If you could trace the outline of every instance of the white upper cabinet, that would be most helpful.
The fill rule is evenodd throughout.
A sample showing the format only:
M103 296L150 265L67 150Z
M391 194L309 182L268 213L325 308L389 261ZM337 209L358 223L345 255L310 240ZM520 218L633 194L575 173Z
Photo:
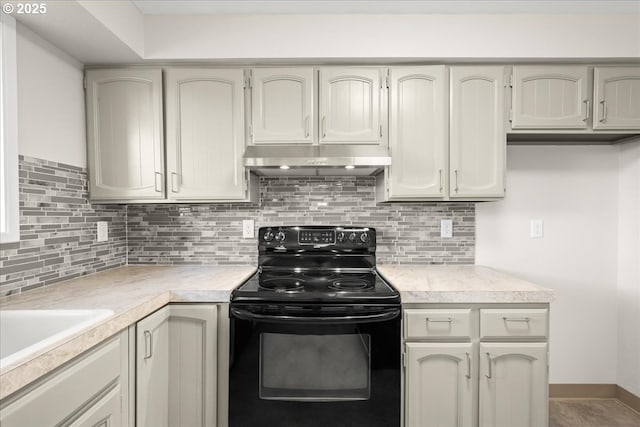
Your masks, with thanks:
M594 108L593 129L601 129L621 130L628 129L640 129L640 67L596 67L594 71Z
M451 68L450 167L449 175L450 189L449 193L451 198L461 198L504 197L504 188L506 140L504 121L504 66L460 66Z
M314 121L314 68L255 68L250 71L249 83L252 104L251 111L251 140L253 144L272 143L306 143L311 144L314 140Z
M388 199L403 199L437 197L443 197L447 195L446 181L448 173L448 116L447 112L448 88L445 66L424 66L422 67L398 67L390 69L390 91L389 145L392 157L392 164L388 170Z
M247 175L243 166L242 159L244 148L244 74L242 69L196 69L171 68L166 71L167 164L168 180L168 198L176 200L242 200L246 198Z
M320 68L319 75L319 91L320 95L319 116L319 142L327 144L353 143L372 144L379 144L383 142L383 114L387 114L384 105L386 101L386 85L382 85L384 69L378 68L334 67Z
M590 112L588 82L589 71L587 66L543 65L545 66L514 66L512 78L513 91L512 96L512 129L587 129Z
M86 97L87 105L88 161L90 194L91 200L151 200L164 198L164 164L162 109L162 74L160 69L135 70L131 69L114 69L112 70L89 70L86 75L87 81Z

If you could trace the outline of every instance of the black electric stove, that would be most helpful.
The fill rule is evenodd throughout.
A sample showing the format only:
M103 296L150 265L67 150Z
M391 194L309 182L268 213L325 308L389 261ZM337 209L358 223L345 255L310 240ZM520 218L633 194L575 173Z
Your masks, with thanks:
M230 307L231 339L229 382L229 426L302 427L351 426L356 427L400 426L401 319L400 296L376 271L376 230L368 227L298 226L294 227L262 227L258 232L259 271L232 293Z

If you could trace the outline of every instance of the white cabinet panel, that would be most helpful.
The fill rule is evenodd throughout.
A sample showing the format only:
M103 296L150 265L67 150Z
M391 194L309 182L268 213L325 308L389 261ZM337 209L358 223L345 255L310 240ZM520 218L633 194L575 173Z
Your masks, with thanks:
M406 371L406 402L405 423L407 427L461 427L474 425L473 406L472 402L476 373L472 362L475 358L471 343L406 343L407 366Z
M251 110L252 123L251 134L251 139L254 144L269 143L313 143L315 131L314 122L314 68L256 68L251 70L250 83L252 105Z
M166 93L168 183L169 187L168 198L176 200L242 200L246 198L247 175L244 169L242 161L244 146L244 80L243 71L239 69L206 69L168 69L166 73L167 95Z
M121 404L120 396L121 392L120 387L116 386L100 399L86 412L78 419L69 425L71 427L118 427L123 425L122 420L122 416L120 408Z
M137 323L137 402L137 425L141 427L184 426L203 426L212 427L216 426L217 378L216 356L217 352L217 306L206 304L196 306L190 305L168 305Z
M448 88L444 66L427 66L423 67L399 67L390 69L390 123L389 144L392 157L392 164L389 168L389 200L422 197L444 197L446 193L446 179L448 172L447 92Z
M504 66L462 66L451 68L451 107L450 130L450 198L499 197L504 196L504 185L506 138L504 122Z
M479 388L480 406L480 427L535 427L546 426L548 422L547 402L548 398L547 343L480 343L480 384Z
M381 86L381 69L375 68L333 67L320 68L319 76L320 94L320 143L357 143L380 144L383 138L381 115L383 109L382 104L386 98L382 92L387 90Z
M87 113L88 159L90 194L92 200L160 199L164 197L164 160L162 121L162 84L161 69L145 70L115 69L113 70L87 70Z
M554 66L513 66L512 129L587 129L587 123L590 112L588 88L588 66Z
M640 130L640 67L596 67L594 71L594 113L593 128L618 130L629 129Z

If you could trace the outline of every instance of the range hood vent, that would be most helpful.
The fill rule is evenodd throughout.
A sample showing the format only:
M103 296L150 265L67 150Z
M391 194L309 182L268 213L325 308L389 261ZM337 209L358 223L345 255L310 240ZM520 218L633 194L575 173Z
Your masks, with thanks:
M249 169L263 175L372 175L391 164L391 158L387 149L376 145L305 145L307 146L278 144L279 145L248 146L245 151L244 158L244 165Z

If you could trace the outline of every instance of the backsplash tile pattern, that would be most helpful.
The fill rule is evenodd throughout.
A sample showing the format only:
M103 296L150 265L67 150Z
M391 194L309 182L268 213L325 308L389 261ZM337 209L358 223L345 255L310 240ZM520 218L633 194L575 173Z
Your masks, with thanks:
M86 169L40 159L20 156L19 161L20 233L20 242L0 244L0 296L21 292L76 277L126 264L126 205L91 205L88 201L87 176ZM109 241L97 243L96 221L109 221Z
M256 227L268 225L363 225L376 227L378 231L378 263L391 263L469 264L474 262L475 236L475 203L448 203L440 202L375 204L375 177L261 177L261 205L227 204L176 204L130 205L127 210L128 236L128 263L133 264L242 264L257 262L256 239L242 239L242 219L254 219ZM454 237L446 239L440 237L440 219L453 219Z

